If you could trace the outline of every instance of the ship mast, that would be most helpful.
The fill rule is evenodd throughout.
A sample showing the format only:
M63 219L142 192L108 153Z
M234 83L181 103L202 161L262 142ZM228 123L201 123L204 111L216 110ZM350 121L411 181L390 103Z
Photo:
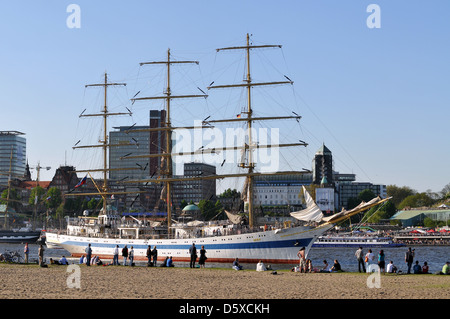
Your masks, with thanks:
M125 113L109 113L107 103L107 91L108 87L113 86L126 86L126 83L120 83L108 82L108 76L105 71L104 78L104 82L102 83L85 85L85 87L103 87L104 91L104 102L103 109L101 113L95 114L85 114L81 113L79 117L103 117L103 140L100 140L98 145L74 146L73 149L79 148L83 148L100 147L103 149L103 168L94 170L80 170L77 172L86 172L99 171L103 173L103 183L102 187L101 192L97 193L102 196L103 204L103 213L106 214L107 206L108 185L107 174L109 170L107 160L108 152L108 148L114 145L108 144L107 124L107 120L108 116L119 115L131 115L131 112ZM72 194L75 195L88 195L85 193L81 193L79 194Z
M266 173L254 171L255 165L252 153L255 149L260 148L305 146L309 145L301 140L297 143L270 145L260 145L252 141L252 125L254 121L289 119L299 120L302 116L282 116L260 117L253 117L253 113L251 99L251 91L252 87L257 86L289 84L293 84L293 81L264 82L252 82L251 76L250 59L250 53L251 49L269 48L281 48L281 45L251 45L248 33L246 46L229 47L217 49L217 51L230 50L246 50L246 59L247 75L244 83L238 84L209 86L208 89L229 88L247 88L247 104L246 118L239 118L212 120L208 120L209 116L202 122L202 126L198 127L165 127L139 130L142 131L165 131L169 134L176 129L185 129L212 128L211 123L236 122L243 121L247 123L249 143L243 146L219 147L208 149L203 149L191 152L172 153L170 147L166 147L166 151L158 154L154 154L131 156L126 156L126 158L161 157L169 159L170 164L173 156L181 156L203 154L214 154L220 151L231 151L242 150L249 154L248 164L241 162L238 166L249 170L245 173L212 175L197 177L191 177L175 178L168 175L164 178L153 178L142 180L130 181L125 181L124 184L133 183L167 183L178 181L186 181L246 177L249 181L248 185L249 215L249 226L254 227L253 202L253 176L283 175L303 173L310 173L310 170L296 171L289 171ZM170 54L168 51L168 61L160 62L140 63L143 64L156 64L166 63L168 68L168 86L166 96L160 97L135 98L131 101L155 99L167 99L166 106L170 111L170 99L175 98L202 97L206 97L206 95L190 95L176 96L170 95L170 84L169 65L172 63L199 63L195 61L170 61ZM170 206L168 205L168 224L170 228ZM169 111L167 115L170 116Z
M281 45L251 45L249 35L247 32L246 39L246 46L228 47L217 49L217 52L228 50L245 50L246 56L247 75L245 81L247 83L228 85L211 86L207 89L224 88L247 87L247 113L247 119L246 117L248 136L248 162L247 164L243 162L239 164L239 167L248 169L248 174L247 179L248 187L247 192L249 219L249 224L250 228L255 225L253 210L253 176L255 165L253 158L253 153L255 146L252 139L252 124L255 119L252 117L253 113L251 101L252 93L251 91L253 86L288 84L293 84L293 81L270 82L254 83L253 84L251 76L250 53L251 49L270 48L281 48Z
M171 179L173 174L172 169L172 158L171 154L172 148L172 133L174 129L171 125L171 99L193 98L202 97L206 98L208 95L172 95L171 88L170 68L172 64L199 64L199 61L175 61L171 59L170 49L167 50L167 61L157 61L140 63L140 66L145 65L157 65L159 64L166 65L167 69L167 86L163 96L134 98L132 101L148 100L161 99L165 100L166 115L165 128L160 128L165 131L165 153L168 155L164 157L164 169L161 174L166 176L167 180L164 182L165 186L167 214L168 230L171 226L172 216L172 195L171 197L172 190ZM134 158L132 155L130 158Z

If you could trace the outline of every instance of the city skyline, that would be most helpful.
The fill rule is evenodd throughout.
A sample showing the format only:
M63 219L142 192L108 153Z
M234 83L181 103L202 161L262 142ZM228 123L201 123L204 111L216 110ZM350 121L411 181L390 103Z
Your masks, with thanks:
M70 28L66 22L72 13L66 9L72 3L19 1L5 4L0 17L5 48L1 53L2 76L0 80L3 90L0 100L3 112L0 122L1 131L14 130L23 132L27 142L26 156L30 166L51 166L51 170L41 170L41 180L50 180L60 165L72 165L80 169L82 165L95 163L95 159L86 160L86 153L76 154L71 147L86 136L98 136L98 131L87 131L77 116L85 110L101 107L101 89L85 89L85 84L98 83L106 70L112 81L127 81L127 88L111 90L108 101L113 110L131 108L134 116L111 121L110 126L148 125L148 104L129 102L135 94L163 81L161 70L154 71L138 66L140 62L163 59L169 47L175 59L197 59L201 64L175 74L180 78L195 85L179 87L191 93L198 87L203 90L213 81L225 83L225 78L221 78L224 59L236 58L214 52L218 47L244 45L246 32L258 44L281 44L281 52L266 51L251 62L257 78L263 80L277 80L286 76L294 81L294 86L283 89L293 97L278 96L262 107L262 114L269 115L272 107L286 115L293 111L302 116L299 126L292 126L309 145L299 158L297 169L309 168L315 153L323 143L332 151L336 170L342 173L355 173L358 181L389 185L408 186L421 192L430 189L437 192L450 182L450 170L445 163L450 154L444 140L449 130L446 120L448 116L450 47L444 40L450 29L450 23L446 17L450 4L444 1L429 3L422 1L365 1L358 3L295 1L255 1L222 3L169 1L164 3L141 1L126 3L115 1L75 1L80 9L80 28ZM173 113L174 120L182 116L189 125L210 115L225 117L235 116L241 110L234 105L226 112L222 110L224 101L241 101L220 93L208 91L209 97L201 107L191 100L187 107ZM371 13L366 10L372 2L381 7L381 28L369 28L367 20ZM277 72L260 67L261 61L267 62L269 55L274 68ZM240 74L234 76L235 83L243 80ZM157 86L153 92L146 93L161 93L163 88Z

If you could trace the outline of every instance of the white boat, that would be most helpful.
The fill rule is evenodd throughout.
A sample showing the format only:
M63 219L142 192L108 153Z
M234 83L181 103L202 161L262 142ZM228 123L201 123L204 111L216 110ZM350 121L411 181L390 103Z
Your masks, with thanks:
M66 230L61 232L46 232L46 245L56 245L65 249L75 257L83 255L87 246L91 244L92 254L104 258L112 258L114 247L134 246L134 260L145 260L148 247L157 247L159 261L170 255L174 261L190 261L189 248L194 244L199 248L204 245L208 262L231 263L236 257L242 262L255 263L261 261L268 263L296 263L298 259L297 254L300 248L305 247L307 255L315 240L337 223L388 199L377 198L368 203L363 203L354 210L341 212L325 218L305 190L307 198L307 209L290 214L296 218L315 225L272 229L264 231L254 225L253 206L253 176L279 175L286 172L260 173L254 171L255 165L251 155L255 148L270 147L270 145L261 145L250 138L243 147L232 147L233 151L240 150L248 156L237 166L248 171L241 174L215 175L211 178L221 178L246 176L246 189L243 193L248 201L248 225L228 223L200 225L172 224L171 205L167 205L167 226L163 227L136 220L121 218L108 210L106 202L107 196L114 194L107 190L106 174L107 168L102 168L105 173L103 189L99 193L103 198L103 207L101 215L97 218L80 218L69 222ZM171 63L169 50L166 61L148 63L152 64L161 63L167 65L168 86L164 96L159 98L166 99L166 109L167 123L165 128L167 145L162 155L166 157L164 173L153 179L125 182L154 183L164 183L164 197L170 202L171 181L180 180L197 180L212 177L173 178L171 170L171 156L170 133L174 128L170 126L170 99L176 97L171 95L169 76ZM280 47L269 45L250 45L248 34L246 46L223 48L217 50L245 50L247 54L247 77L243 84L220 86L211 86L207 88L242 87L247 88L249 96L252 86L292 84L292 81L257 83L253 83L250 76L250 49L273 47ZM299 120L301 116L267 117L252 117L252 110L249 98L246 118L235 118L227 120L208 121L207 124L228 121L245 121L250 132L253 121L281 119L292 119ZM105 73L105 82L96 86L105 86L105 108L101 115L105 118L109 115L106 104L106 86L111 85L121 85L117 83L108 83ZM306 142L276 145L277 147L306 146ZM106 167L107 137L104 131L103 145ZM204 149L187 154L205 154L209 150ZM210 152L231 150L226 148L221 149L214 148ZM192 63L192 61L177 61L173 63ZM175 96L178 98L198 96ZM154 98L132 99L134 101Z
M394 242L391 237L365 236L319 236L312 246L313 247L328 248L335 247L333 248L346 247L358 247L375 248L402 247L406 245Z
M171 255L174 261L186 262L190 260L189 249L194 243L197 247L205 246L209 262L231 263L237 256L241 262L254 263L261 261L268 263L281 263L292 264L298 261L297 254L300 248L305 247L306 256L315 242L325 232L343 220L388 200L377 198L367 203L362 203L359 208L348 211L343 211L327 218L327 222L322 218L317 226L302 226L253 232L246 232L246 228L240 227L230 223L219 225L215 224L201 225L175 225L174 230L182 230L185 236L201 233L207 235L203 237L192 237L167 239L161 238L155 239L141 238L148 227L138 223L130 224L120 224L115 215L109 216L102 215L81 226L68 224L67 234L59 234L55 232L46 232L47 245L62 247L71 253L74 258L84 255L86 247L90 244L94 255L104 258L112 259L116 244L120 248L133 246L135 253L135 260L146 260L146 252L149 246L152 248L156 246L158 250L158 260L162 260ZM303 211L292 213L292 215L301 220L317 222L320 214L311 214L311 209L307 208ZM108 238L109 234L102 231L106 226L110 229L116 229L120 232L117 238ZM207 236L213 228L218 235Z

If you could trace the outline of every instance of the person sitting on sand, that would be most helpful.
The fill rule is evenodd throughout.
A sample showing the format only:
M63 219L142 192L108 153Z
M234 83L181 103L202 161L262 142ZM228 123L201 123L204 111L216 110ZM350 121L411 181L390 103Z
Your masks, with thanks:
M427 271L429 271L429 267L427 263L428 262L424 262L424 265L422 267L422 274L426 274L430 273Z
M59 264L63 265L67 265L69 264L65 256L63 255L61 259L59 260Z
M334 263L331 269L330 268L330 272L343 272L343 269L342 271L341 266L339 262L337 261L339 260L334 260Z
M416 261L414 266L413 267L413 274L421 274L421 266L419 265L419 261Z
M167 267L167 262L169 258L168 256L167 256L164 261L160 266L161 267Z
M329 266L326 260L323 260L323 268L318 272L330 272Z
M60 265L59 261L55 260L54 261L51 257L50 259L50 264L55 265Z
M167 260L167 267L174 267L173 261L172 260L172 256L170 256Z
M387 273L395 273L397 272L397 268L393 263L393 261L389 261L391 262L387 265L386 270Z
M450 263L448 260L444 265L441 272L439 273L445 275L449 275L450 273Z
M260 260L256 267L256 271L266 271L267 269L263 262Z
M100 259L99 256L96 256L95 264L99 266L102 265L103 265L103 263Z
M236 270L242 270L243 268L239 263L239 262L238 258L234 258L236 259L234 260L232 268Z

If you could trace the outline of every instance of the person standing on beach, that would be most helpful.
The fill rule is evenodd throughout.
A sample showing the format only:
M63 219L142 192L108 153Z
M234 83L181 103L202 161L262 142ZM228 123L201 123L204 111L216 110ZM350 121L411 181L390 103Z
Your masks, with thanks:
M365 266L364 264L364 260L363 256L364 256L362 247L359 247L357 251L355 253L356 259L357 257L358 265L358 270L361 274L361 266L364 273L366 272Z
M126 261L128 257L128 249L126 244L122 250L123 264L125 267L126 265Z
M371 249L369 249L367 254L365 255L366 271L366 272L370 272L371 271L370 267L374 262L374 254L373 254Z
M156 268L157 264L157 260L158 252L156 247L155 245L151 253L153 260L153 266L155 266Z
M129 251L129 254L130 266L134 266L134 249L132 245Z
M44 256L44 252L45 250L42 244L41 244L38 251L39 261L39 266L43 267Z
M378 255L378 265L380 269L383 273L384 275L385 271L385 255L383 250L380 250L380 251Z
M119 247L117 244L115 248L114 247L113 256L113 265L119 265Z
M199 261L200 268L205 268L205 262L207 258L206 255L206 251L203 245L201 247Z
M299 258L299 264L300 272L305 272L306 274L306 264L305 251L305 247L302 247L299 251L297 255Z
M86 264L88 266L90 266L90 262L92 253L91 244L89 243L87 248L85 249L86 255L86 261L87 259Z
M190 268L195 268L195 262L197 258L197 252L194 242L190 248L189 247L190 259Z
M411 267L413 263L415 254L415 250L412 250L410 246L405 254L405 261L407 264L407 274L410 274L411 272Z
M24 249L25 263L28 264L29 249L28 244L29 243L26 243Z
M152 264L151 265L152 252L151 247L149 244L146 252L146 256L148 260L147 266L151 266Z

